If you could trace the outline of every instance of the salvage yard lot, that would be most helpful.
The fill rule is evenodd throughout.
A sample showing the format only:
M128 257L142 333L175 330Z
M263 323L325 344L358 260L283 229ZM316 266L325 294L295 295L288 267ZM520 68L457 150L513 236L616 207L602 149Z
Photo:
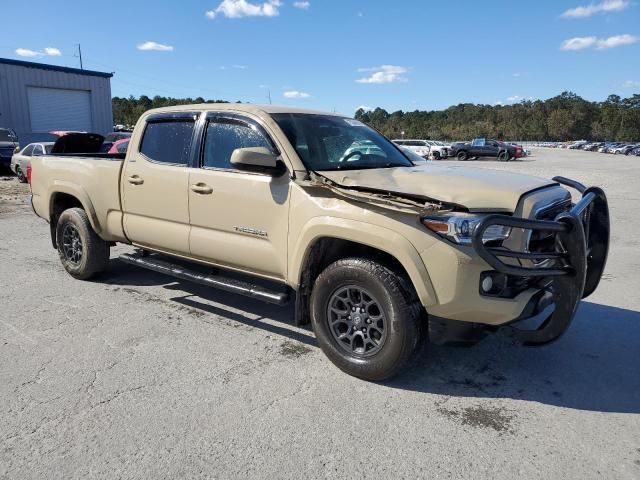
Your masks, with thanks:
M341 373L322 355L309 329L292 327L293 308L280 308L126 266L114 258L129 247L112 248L111 271L94 282L78 282L65 273L51 247L46 223L34 216L26 202L28 189L13 178L0 181L0 478L364 478L640 478L640 220L640 159L578 151L534 149L533 156L517 162L474 161L463 165L504 169L548 177L562 175L605 188L612 212L612 249L603 281L595 294L583 303L570 330L557 344L526 350L498 334L471 348L429 347L407 373L385 384L366 383Z

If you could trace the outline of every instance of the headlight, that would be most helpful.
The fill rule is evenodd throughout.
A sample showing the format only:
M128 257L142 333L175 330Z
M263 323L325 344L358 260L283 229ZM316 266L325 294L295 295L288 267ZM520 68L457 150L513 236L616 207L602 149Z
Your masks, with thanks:
M444 216L434 216L424 217L420 220L428 229L456 243L466 245L471 244L473 232L484 217L480 215L476 215L460 213ZM508 238L511 232L511 227L497 225L493 225L485 231L483 238L483 243L495 241L502 241Z

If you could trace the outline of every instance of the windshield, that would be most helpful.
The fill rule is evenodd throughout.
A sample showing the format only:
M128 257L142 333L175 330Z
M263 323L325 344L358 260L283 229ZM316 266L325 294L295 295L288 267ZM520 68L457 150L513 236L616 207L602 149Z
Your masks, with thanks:
M4 129L0 129L0 142L15 142L17 139L15 135L10 130Z
M348 170L413 166L406 156L389 140L363 123L352 119L326 115L302 114L271 114L274 118L308 169L316 171Z

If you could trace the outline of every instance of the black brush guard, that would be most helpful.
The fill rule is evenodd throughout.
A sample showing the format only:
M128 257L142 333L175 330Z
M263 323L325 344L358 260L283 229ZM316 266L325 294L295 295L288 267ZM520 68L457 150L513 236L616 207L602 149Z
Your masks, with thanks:
M511 325L507 326L510 335L525 345L533 346L546 344L559 338L568 328L574 317L581 299L587 297L597 288L605 266L608 253L610 229L608 205L604 191L596 187L587 188L578 182L562 177L554 177L554 181L578 190L583 196L569 211L561 213L552 221L522 219L497 214L487 216L473 232L472 245L482 259L497 271L509 275L525 277L547 278L551 281L547 290L533 296L532 302L518 320L533 316L541 311L543 306L554 303L555 309L536 330L524 330ZM551 252L519 252L483 245L483 236L486 230L494 224L527 230L552 232L555 236L555 246ZM507 258L535 262L545 262L541 267L525 267L504 263L500 258Z

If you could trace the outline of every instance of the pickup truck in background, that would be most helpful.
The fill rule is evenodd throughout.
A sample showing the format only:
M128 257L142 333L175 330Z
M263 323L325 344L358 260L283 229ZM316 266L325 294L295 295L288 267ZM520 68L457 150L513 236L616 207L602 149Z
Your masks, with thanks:
M501 327L524 345L543 345L560 337L572 322L580 300L596 290L606 261L609 241L609 215L604 191L565 178L546 179L491 170L430 164L415 166L395 144L359 121L334 114L283 107L240 104L208 104L164 108L144 113L135 127L126 154L64 154L34 157L28 173L35 214L49 222L52 243L66 271L77 279L89 279L108 269L111 247L118 242L139 248L119 257L123 262L279 305L295 298L295 324L311 323L319 345L332 362L347 373L369 380L383 380L400 371L427 337L432 343L459 342L472 343ZM544 320L538 328L526 329L518 322L540 316ZM567 186L580 192L581 199L574 204Z
M459 161L465 161L471 159L482 157L492 157L502 161L508 161L523 157L524 153L522 147L494 140L482 138L475 138L472 142L462 143L457 143L452 146L453 151L452 155L456 157Z

